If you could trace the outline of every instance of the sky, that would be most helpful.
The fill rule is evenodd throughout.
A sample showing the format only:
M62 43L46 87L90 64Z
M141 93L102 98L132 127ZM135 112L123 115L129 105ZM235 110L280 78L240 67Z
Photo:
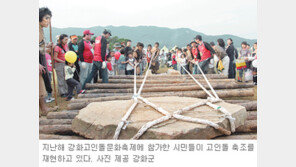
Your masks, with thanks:
M140 25L165 27L172 28L188 28L209 35L214 35L231 34L246 38L253 39L257 39L257 0L168 0L98 0L39 0L39 7L47 6L51 10L53 15L52 20L52 26L60 28L71 27L80 27L84 28L96 26L106 26L110 25L117 26L140 26Z

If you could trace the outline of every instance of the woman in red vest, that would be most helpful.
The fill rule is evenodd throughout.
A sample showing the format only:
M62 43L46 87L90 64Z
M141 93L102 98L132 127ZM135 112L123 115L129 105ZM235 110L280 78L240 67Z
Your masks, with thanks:
M68 90L67 84L65 80L64 65L65 67L65 54L68 50L68 46L67 44L68 40L68 36L65 34L63 34L59 36L58 44L55 46L54 51L55 68L57 76L59 93L61 97L66 97L67 95Z

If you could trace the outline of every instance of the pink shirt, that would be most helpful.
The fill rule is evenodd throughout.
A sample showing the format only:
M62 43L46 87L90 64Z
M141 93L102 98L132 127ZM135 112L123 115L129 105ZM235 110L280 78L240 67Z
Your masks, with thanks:
M50 55L46 53L45 55L47 66L48 71L52 71L52 63L51 56Z
M62 47L64 47L64 50L63 49L58 46L57 46L53 49L55 50L53 51L58 53L57 59L58 58L61 60L65 61L65 52L64 51L65 49L66 53L68 51L68 47L67 44ZM56 60L55 62L57 62Z

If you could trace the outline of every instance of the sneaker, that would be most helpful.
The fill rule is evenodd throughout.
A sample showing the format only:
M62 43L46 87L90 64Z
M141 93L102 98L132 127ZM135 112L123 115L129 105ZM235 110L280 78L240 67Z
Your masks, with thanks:
M81 90L78 94L84 94L85 92L85 90Z
M56 99L51 97L47 99L46 98L46 103L50 103L54 101Z

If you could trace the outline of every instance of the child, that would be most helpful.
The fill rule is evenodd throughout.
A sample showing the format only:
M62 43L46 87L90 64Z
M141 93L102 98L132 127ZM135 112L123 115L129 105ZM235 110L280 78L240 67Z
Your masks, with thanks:
M176 54L177 66L177 70L180 71L181 69L180 63L179 59L181 58L182 52L181 48L176 48Z
M126 61L127 65L126 70L127 68L127 75L134 75L134 66L135 60L133 56L133 52L131 51L129 52L128 53L128 60Z
M66 61L66 64L64 68L65 74L65 79L68 86L68 92L67 96L66 101L70 101L72 99L73 95L73 91L76 86L76 90L77 94L78 94L82 93L81 94L85 93L85 90L82 90L80 82L79 82L74 79L73 80L74 73L76 69L75 65L72 63L70 63Z
M51 86L50 82L51 84L52 68L52 63L50 54L51 50L50 48L46 48L45 58L46 58L48 72L48 76L49 82L45 82L47 94L48 94L46 98L45 99L46 103L49 103L55 100L56 99L52 97L52 90Z
M112 63L112 56L107 56L107 65L108 75L110 76L114 76L114 71Z
M115 57L115 53L116 52L112 51L110 53L110 59L111 57L110 62L112 66L112 72L113 70L112 75L114 75L116 74L117 66L117 61Z
M182 54L180 59L180 72L181 72L181 74L185 74L185 70L184 69L186 67L186 58L185 58L185 54ZM182 67L182 66L184 66ZM183 67L184 67L184 68Z
M122 49L121 48L120 53L121 54L117 62L118 66L118 75L125 75L126 63L124 53L124 49Z
M244 73L245 72L248 67L249 69L247 62L245 62L247 57L249 57L251 54L249 50L247 48L247 44L246 42L242 42L241 46L242 48L240 52L239 51L239 56L238 58L240 62L241 60L241 64L239 66L237 63L237 69L239 74L238 77L238 82L242 82L243 80L242 81Z
M177 70L177 64L176 57L176 53L177 52L173 51L172 60L172 65L174 70Z

